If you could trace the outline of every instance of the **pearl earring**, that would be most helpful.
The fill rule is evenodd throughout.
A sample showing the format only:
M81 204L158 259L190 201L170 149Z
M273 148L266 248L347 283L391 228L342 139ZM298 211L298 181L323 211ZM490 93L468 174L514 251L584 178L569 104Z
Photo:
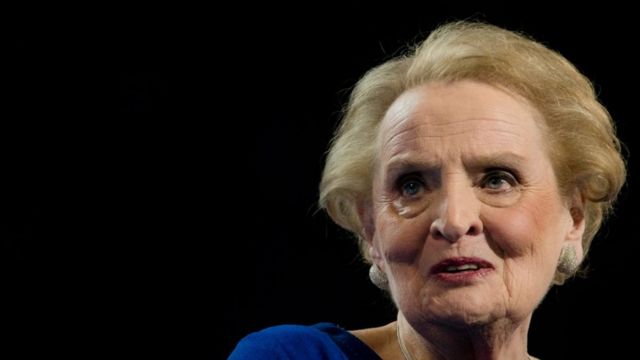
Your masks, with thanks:
M575 248L572 246L567 245L562 248L557 268L558 272L568 276L572 275L577 270L578 266L577 258Z
M559 258L553 283L557 285L562 285L568 277L572 276L577 270L579 266L578 262L575 248L566 244L561 250Z
M379 267L374 264L370 268L369 273L369 277L372 283L376 286L382 290L389 291L388 280L385 273L381 271Z

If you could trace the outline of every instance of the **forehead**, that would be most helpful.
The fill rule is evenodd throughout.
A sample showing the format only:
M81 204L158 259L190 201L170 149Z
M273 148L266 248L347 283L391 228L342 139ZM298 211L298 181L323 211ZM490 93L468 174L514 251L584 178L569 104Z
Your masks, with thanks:
M386 156L392 156L397 152L415 147L422 149L425 145L434 148L443 149L452 144L458 147L473 147L474 151L489 152L493 149L506 146L512 148L519 144L523 147L542 147L541 128L541 115L525 100L504 90L486 84L469 81L461 81L452 83L432 83L408 90L397 99L388 110L382 122L379 134L379 147Z

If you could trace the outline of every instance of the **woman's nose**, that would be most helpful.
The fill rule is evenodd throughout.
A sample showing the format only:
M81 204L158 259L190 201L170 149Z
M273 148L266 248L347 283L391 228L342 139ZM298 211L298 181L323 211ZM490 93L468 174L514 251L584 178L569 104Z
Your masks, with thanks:
M435 217L431 225L430 232L433 237L437 239L443 239L454 243L464 236L470 236L482 234L483 228L483 224L480 218L480 204L475 195L474 189L468 184L456 184L444 187L439 197L439 201L435 204Z

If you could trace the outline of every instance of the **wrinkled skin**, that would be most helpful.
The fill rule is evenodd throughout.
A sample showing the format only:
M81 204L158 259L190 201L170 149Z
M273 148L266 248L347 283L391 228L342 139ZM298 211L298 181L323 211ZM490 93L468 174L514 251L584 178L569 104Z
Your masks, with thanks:
M562 246L572 246L582 259L581 237L584 231L581 201L563 198L560 194L545 139L546 135L539 112L523 99L497 87L470 81L431 83L407 91L392 104L381 124L378 136L377 153L371 201L360 205L360 212L373 261L388 276L391 294L399 309L404 337L417 356L427 345L443 356L502 358L519 358L526 355L526 335L531 315L548 290L553 278ZM458 257L473 257L489 263L491 268L463 281L447 281L431 273L432 267L444 260Z

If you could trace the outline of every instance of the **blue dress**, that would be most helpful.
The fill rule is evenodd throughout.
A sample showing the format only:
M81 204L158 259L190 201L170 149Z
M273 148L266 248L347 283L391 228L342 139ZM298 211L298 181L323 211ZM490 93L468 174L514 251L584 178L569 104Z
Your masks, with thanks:
M375 352L359 339L345 330L332 323L320 323L312 326L290 325L284 325L272 327L250 334L241 340L231 354L228 360L237 360L286 359L325 360L341 359L381 360Z

